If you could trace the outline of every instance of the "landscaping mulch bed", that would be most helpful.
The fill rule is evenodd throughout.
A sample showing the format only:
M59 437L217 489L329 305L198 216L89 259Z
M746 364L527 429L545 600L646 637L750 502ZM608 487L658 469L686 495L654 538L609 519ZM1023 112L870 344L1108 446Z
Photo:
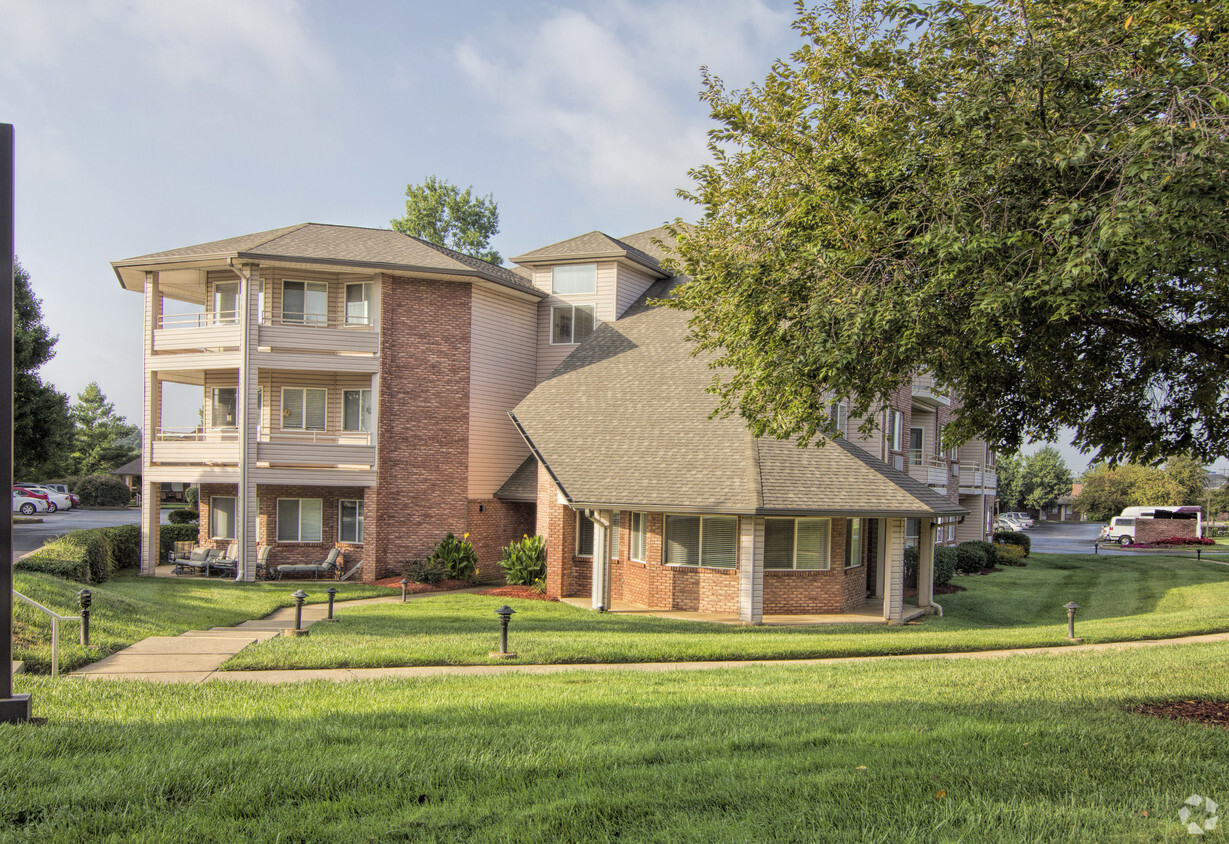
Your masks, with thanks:
M518 585L509 585L481 591L477 594L523 599L540 600L558 602L559 598L551 597L528 586Z
M1131 710L1140 714L1198 723L1229 729L1229 701L1173 701L1165 703L1139 706Z
M432 585L413 582L409 583L406 588L407 594L416 594L434 592L445 592L470 587L474 584L465 581L446 579ZM388 587L397 590L401 589L401 577L391 576L375 581L376 585Z

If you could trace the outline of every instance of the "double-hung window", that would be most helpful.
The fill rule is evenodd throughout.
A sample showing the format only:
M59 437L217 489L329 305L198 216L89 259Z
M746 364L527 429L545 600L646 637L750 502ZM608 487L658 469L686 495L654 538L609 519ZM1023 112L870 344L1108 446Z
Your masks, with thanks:
M551 307L551 345L578 344L594 331L594 307L591 303L584 305L556 305Z
M665 562L669 565L697 566L723 568L735 568L737 561L737 518L721 516L676 516L666 515L665 520Z
M340 500L339 507L338 540L345 543L358 544L363 544L363 524L364 502L360 500Z
M843 402L837 402L832 405L831 412L831 420L838 434L842 437L848 437L848 405Z
M916 518L906 518L905 545L919 545L920 541L920 519Z
M647 513L632 512L630 523L629 550L629 559L640 562L645 562L646 558L647 523Z
M287 323L320 326L327 326L328 302L328 284L323 282L288 281L283 281L282 322Z
M845 568L852 568L860 566L862 562L863 545L862 540L862 519L848 519L846 523L845 558Z
M345 287L345 322L346 326L355 325L371 325L370 300L371 283L367 282L347 283Z
M343 431L372 431L372 395L371 390L343 390Z
M282 389L282 428L301 430L326 430L327 399L327 390L320 388L291 388L287 387Z
M237 424L237 388L214 388L212 392L211 417L211 427L216 429L221 428L234 428Z
M237 499L233 496L212 496L210 500L209 513L209 534L211 539L218 539L233 540L236 536L236 525Z
M577 511L576 550L576 556L583 557L590 557L594 556L595 540L595 523L581 511ZM616 510L612 515L610 528L611 558L618 558L619 554L618 550L620 519L620 513Z
M765 518L765 539L764 568L769 569L827 570L830 566L830 520L826 518Z
M239 305L239 282L219 282L214 285L213 309L215 322L219 324L234 324L238 323Z
M277 542L320 542L322 538L322 499L300 499L289 498L277 500Z

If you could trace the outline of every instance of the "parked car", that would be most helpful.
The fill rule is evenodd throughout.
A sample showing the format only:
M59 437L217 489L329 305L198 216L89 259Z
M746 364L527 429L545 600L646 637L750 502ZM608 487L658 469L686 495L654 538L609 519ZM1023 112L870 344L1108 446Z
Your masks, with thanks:
M1034 526L1035 522L1027 513L1019 512L1001 513L998 518L1008 518L1018 522L1025 528L1030 528Z
M50 503L45 499L37 496L27 490L19 488L12 488L12 511L27 516L31 516L38 512L47 512L50 508Z
M54 490L69 496L74 508L80 506L80 498L74 493L70 492L67 486L61 483L43 483L37 485L43 488Z
M1101 529L1097 542L1115 542L1123 546L1134 544L1136 536L1136 524L1138 519L1151 519L1159 517L1167 519L1195 520L1195 536L1202 536L1202 508L1195 506L1169 507L1151 506L1125 508L1121 515L1113 517L1107 525Z
M72 497L68 494L45 486L26 483L15 483L14 487L23 489L36 495L43 496L47 499L50 505L50 512L56 512L61 509L68 510L73 506Z
M1023 525L1016 521L1009 519L1000 518L995 521L993 527L994 531L1005 531L1020 532L1024 531Z

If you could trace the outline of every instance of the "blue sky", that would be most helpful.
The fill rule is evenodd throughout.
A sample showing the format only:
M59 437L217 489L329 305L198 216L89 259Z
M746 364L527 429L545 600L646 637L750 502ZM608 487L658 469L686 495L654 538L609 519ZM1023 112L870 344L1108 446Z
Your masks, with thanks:
M797 47L789 0L603 0L599 2L369 2L345 4L311 0L0 0L0 121L16 125L17 253L44 302L45 319L61 339L43 377L71 396L96 379L121 413L139 424L141 412L141 297L121 291L108 261L306 221L382 227L402 213L405 186L434 175L498 199L502 228L493 245L507 257L596 228L618 237L694 213L675 191L688 185L687 170L705 162L708 116L697 95L703 65L737 88L764 77L773 61ZM1086 461L1065 448L1069 463L1078 471Z

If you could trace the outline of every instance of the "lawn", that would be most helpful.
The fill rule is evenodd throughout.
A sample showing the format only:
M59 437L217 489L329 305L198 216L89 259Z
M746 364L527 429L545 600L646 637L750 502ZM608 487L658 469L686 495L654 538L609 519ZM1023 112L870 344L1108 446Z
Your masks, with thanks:
M78 623L70 622L61 625L61 670L67 670L98 659L149 636L172 636L190 630L232 625L250 619L264 617L278 608L293 605L292 593L301 586L309 595L308 604L328 600L324 591L330 584L339 588L338 600L388 595L389 589L350 583L236 583L224 580L197 578L169 579L125 575L101 584L88 584L92 594L91 619L91 649L80 647ZM27 670L49 674L51 654L49 617L18 600L14 600L14 659L25 661ZM59 613L68 617L79 615L76 594L84 585L45 574L15 571L13 589Z
M605 672L282 685L211 683L195 686L19 678L18 691L32 692L43 725L0 725L0 840L293 841L522 841L1152 842L1192 840L1176 818L1183 800L1195 792L1229 803L1229 730L1145 717L1127 710L1135 704L1166 699L1229 698L1229 643L987 660L891 660L814 667L778 666L667 673Z
M315 625L309 638L277 638L247 648L222 666L229 670L499 663L488 652L498 649L498 620L493 611L505 601L518 612L511 620L509 643L521 663L649 662L660 661L774 659L964 651L1056 645L1066 643L1066 602L1080 604L1076 633L1090 642L1161 638L1229 630L1229 566L1177 557L1130 557L1081 555L1032 555L1027 567L955 580L968 591L940 597L946 614L902 627L878 625L836 625L805 627L746 627L592 612L556 602L520 601L468 594L423 597L406 604L385 604L343 609L336 625Z

